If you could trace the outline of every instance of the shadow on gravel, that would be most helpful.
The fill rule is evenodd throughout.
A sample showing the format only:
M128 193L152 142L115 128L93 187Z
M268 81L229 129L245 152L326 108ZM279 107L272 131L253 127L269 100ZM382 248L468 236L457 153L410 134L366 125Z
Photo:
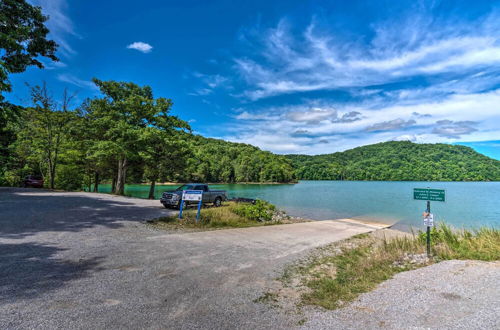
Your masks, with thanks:
M134 221L140 221L158 217L159 209L138 206L132 203L81 196L55 195L22 195L31 192L43 193L43 190L23 189L5 189L0 189L0 238L21 238L35 234L39 232L52 231L62 232L66 231L75 232L98 225L110 228L117 228L124 226L118 222L123 220Z
M101 258L98 257L90 259L70 261L63 261L53 258L53 255L62 250L58 248L39 244L25 243L20 244L0 244L0 302L14 302L20 298L34 298L47 292L59 288L69 281L88 276L90 272L101 270L98 266Z

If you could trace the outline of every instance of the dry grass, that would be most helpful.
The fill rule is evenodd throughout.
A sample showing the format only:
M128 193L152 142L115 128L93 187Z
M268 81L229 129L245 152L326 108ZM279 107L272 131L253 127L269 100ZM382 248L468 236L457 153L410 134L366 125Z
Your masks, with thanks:
M362 293L370 291L380 283L391 278L397 273L422 267L442 260L453 259L473 259L487 261L500 260L500 230L494 229L482 229L475 231L455 231L446 225L442 225L432 231L432 258L427 258L425 251L425 234L398 237L388 240L365 235L354 237L342 243L324 248L322 253L297 266L288 269L282 279L285 283L289 283L294 277L299 278L302 286L306 288L301 298L303 304L317 305L329 309L333 309L343 306L347 303L352 301Z
M245 207L245 204L240 204L232 202L228 202L219 207L202 208L199 221L196 221L196 217L197 209L191 208L183 212L183 219L180 219L176 216L164 217L149 221L150 224L161 229L198 229L202 230L211 229L234 228L239 228L269 225L280 224L280 221L258 221L242 215L241 209Z

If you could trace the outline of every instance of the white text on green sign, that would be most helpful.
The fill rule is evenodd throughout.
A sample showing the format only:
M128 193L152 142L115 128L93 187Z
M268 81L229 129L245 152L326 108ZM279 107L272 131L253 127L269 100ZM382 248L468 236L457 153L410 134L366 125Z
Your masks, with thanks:
M419 200L436 201L445 202L445 190L441 189L418 188L414 188L414 192L413 190L415 200Z

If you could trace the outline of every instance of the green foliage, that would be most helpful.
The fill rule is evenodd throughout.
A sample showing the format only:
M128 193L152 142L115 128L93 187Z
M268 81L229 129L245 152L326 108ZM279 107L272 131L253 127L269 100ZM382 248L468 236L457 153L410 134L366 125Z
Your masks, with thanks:
M19 112L21 108L5 103L0 103L0 185L10 185L11 180L7 178L7 172L12 165L14 158L14 154L12 146L15 142L17 138L17 132L19 124Z
M245 144L240 144L195 136L186 131L190 129L187 123L170 114L172 103L170 99L154 98L150 87L113 81L105 82L95 79L104 96L86 101L76 110L69 109L71 97L65 92L61 103L54 100L45 85L31 87L33 103L32 107L18 110L19 121L4 116L6 124L0 142L0 156L3 161L0 168L0 184L17 185L25 175L36 174L45 176L47 187L74 190L86 186L89 190L104 179L116 183L114 192L122 193L125 182L151 182L151 199L153 195L155 182L161 181L240 182L289 182L294 180L293 168L287 159Z
M61 189L70 191L81 190L83 185L84 179L84 174L79 166L71 164L64 164L59 166L55 182L55 186Z
M500 230L489 228L483 228L474 231L464 230L454 230L445 224L441 224L431 229L431 245L433 254L442 259L472 259L488 261L500 260ZM426 242L426 232L420 232L418 238L422 244Z
M162 179L175 178L176 174L181 172L186 166L188 157L192 155L188 143L180 138L178 132L168 132L151 127L148 127L143 130L140 140L143 146L139 152L144 166L144 171L143 175L151 184L149 196L150 200L154 198L154 188L157 180Z
M85 110L85 115L89 118L88 123L92 126L92 130L98 133L93 142L96 147L93 151L104 155L104 158L113 158L117 163L116 174L116 193L123 194L127 171L130 163L140 158L140 152L147 159L148 178L153 182L158 179L160 174L151 162L160 162L160 158L165 157L168 152L169 138L179 129L189 129L188 123L170 114L172 103L171 99L161 98L154 98L151 87L147 86L142 87L130 82L103 81L93 78L94 83L98 86L103 96L90 101Z
M8 80L8 75L12 73L19 73L25 71L27 67L33 65L43 69L43 65L40 59L41 56L49 58L54 61L58 60L55 54L57 45L54 41L45 39L49 31L44 24L48 18L42 14L40 7L36 7L31 5L24 0L1 0L0 5L0 52L1 56L0 61L0 103L3 99L2 92L11 90L11 86Z
M255 204L246 203L242 203L236 206L233 212L239 215L239 216L258 221L268 221L272 220L273 215L276 210L275 206L265 201L260 200L256 200Z
M344 249L341 255L330 258L326 258L319 263L326 262L335 266L336 273L336 277L324 276L320 276L308 282L311 292L304 295L304 301L311 304L319 305L328 309L335 309L350 301L354 300L361 293L370 291L379 283L390 278L401 269L391 267L393 260L389 258L370 258L372 251L370 245L364 245L353 249Z
M468 147L458 145L438 144L419 144L406 141L392 141L355 148L347 151L315 156L299 155L286 155L291 160L298 179L307 180L369 180L392 181L500 181L500 162L478 153Z
M242 204L238 204L233 202L229 202L220 207L203 208L200 214L200 218L197 223L196 218L197 210L192 208L187 209L183 213L183 219L179 220L177 216L164 217L149 222L158 228L169 229L192 229L239 228L266 225L269 224L277 224L280 222L264 222L254 218L252 214L248 216L240 212L242 208ZM266 202L262 202L260 208L264 209L268 212L275 209L274 205L270 204Z
M226 183L241 182L291 182L295 180L294 171L289 160L282 156L263 151L256 147L246 144L234 143L216 139L206 138L201 136L184 134L184 139L189 142L193 153L189 159L188 164L179 180L181 181L212 182L222 182Z

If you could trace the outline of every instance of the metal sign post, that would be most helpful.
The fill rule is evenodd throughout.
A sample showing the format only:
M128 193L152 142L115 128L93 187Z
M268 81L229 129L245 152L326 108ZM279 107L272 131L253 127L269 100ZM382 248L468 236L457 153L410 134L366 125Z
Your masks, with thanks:
M199 219L202 202L203 191L201 190L187 190L183 191L182 196L180 203L179 219L182 219L182 216L184 204L185 201L198 201L198 210L196 219L197 223Z
M199 221L200 213L202 205L202 200L200 199L198 204L198 208L197 212L196 221L197 222Z
M179 212L179 219L182 219L183 208L184 202L181 197Z
M415 200L426 200L426 209L423 214L424 224L426 227L426 238L427 256L430 257L431 255L431 229L434 225L434 217L431 212L430 205L430 201L434 201L445 202L445 190L440 189L420 188L414 188L413 195Z
M430 257L431 253L431 248L430 250L431 244L430 229L433 224L428 221L425 223L425 219L428 218L430 218L431 215L430 210L430 201L427 201L427 204L426 217L424 217L424 221L425 225L426 225L427 236L426 240L427 250L427 256Z

